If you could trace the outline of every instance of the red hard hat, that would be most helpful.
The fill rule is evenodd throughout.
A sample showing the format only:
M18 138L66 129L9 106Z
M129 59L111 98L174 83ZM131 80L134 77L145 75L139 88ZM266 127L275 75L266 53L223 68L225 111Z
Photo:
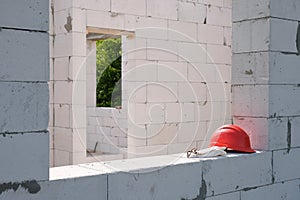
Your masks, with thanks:
M226 147L236 151L252 153L256 151L251 148L250 139L248 135L243 129L238 126L228 124L230 125L225 125L217 129L212 136L210 141L210 145L208 146L215 146Z

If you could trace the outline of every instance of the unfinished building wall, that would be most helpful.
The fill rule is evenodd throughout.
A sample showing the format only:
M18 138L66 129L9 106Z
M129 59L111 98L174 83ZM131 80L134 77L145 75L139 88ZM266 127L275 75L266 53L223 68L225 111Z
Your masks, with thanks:
M230 123L230 85L231 45L231 9L230 1L192 1L176 1L172 0L162 1L149 0L142 4L139 0L141 8L138 12L130 8L123 7L119 1L112 1L112 12L125 13L124 22L125 29L135 30L135 38L125 40L125 61L123 78L126 106L128 110L128 157L134 157L176 153L183 152L192 147L202 148L206 146L212 132L219 126L225 123ZM120 13L119 18L124 17ZM130 12L134 14L128 16Z
M53 54L53 95L52 108L53 112L53 144L55 165L59 165L82 162L86 161L86 147L93 150L98 142L96 153L117 153L122 145L129 148L123 152L127 152L129 157L146 156L182 152L191 147L196 147L200 148L206 146L212 132L220 125L231 122L230 109L231 21L231 1L197 2L170 0L161 2L153 0L133 1L108 0L100 1L82 1L68 2L54 1L53 10L54 21ZM95 98L94 90L95 86L88 88L93 73L86 64L91 62L87 59L90 55L86 34L92 32L100 33L115 32L121 35L128 32L133 34L122 37L122 109L101 110L93 108L94 101L88 98Z

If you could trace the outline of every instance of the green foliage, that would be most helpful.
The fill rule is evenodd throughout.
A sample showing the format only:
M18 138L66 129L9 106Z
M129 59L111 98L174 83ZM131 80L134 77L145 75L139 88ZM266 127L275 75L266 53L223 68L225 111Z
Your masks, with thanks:
M122 55L121 48L121 38L117 38L115 39L109 39L97 41L96 58L97 56L97 87L96 91L97 105L99 107L113 107L121 105L121 53Z

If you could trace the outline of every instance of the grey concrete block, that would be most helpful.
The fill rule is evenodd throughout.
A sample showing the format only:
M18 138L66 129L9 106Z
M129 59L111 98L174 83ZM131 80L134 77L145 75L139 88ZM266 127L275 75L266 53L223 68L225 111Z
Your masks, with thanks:
M39 132L35 133L13 134L0 134L0 158L1 162L0 185L4 183L23 182L21 181L33 180L37 181L44 180L48 180L49 162L49 136L48 132ZM15 121L16 125L19 122ZM1 191L0 193L0 199L1 197Z
M274 178L275 182L277 182L295 179L299 179L300 177L300 170L299 172L300 166L300 162L298 158L300 157L300 148L295 148L288 150L284 150L274 151L273 156L273 168Z
M4 199L25 200L58 200L81 200L85 199L90 200L107 200L107 175L98 175L94 176L89 176L78 178L65 179L59 180L39 182L30 185L29 190L25 190L21 185L15 192L12 189L4 191L0 196L0 200Z
M235 155L231 157L221 158L215 160L211 160L203 161L202 168L203 166L203 179L205 180L207 188L207 196L216 195L240 190L255 186L263 185L271 183L272 179L271 162L271 152L262 152L264 153L259 153L247 155Z
M299 67L300 63L300 56L293 54L287 54L276 52L270 52L269 55L269 66L269 75L270 83L279 84L296 84L300 83L299 79L300 69Z
M198 198L202 195L206 195L200 190L201 186L204 189L203 183L201 181L201 163L190 163L188 164L165 167L148 172L116 173L108 175L108 193L109 199L129 199L133 200L138 199L145 199L143 200L152 199L162 200L169 199L194 199Z
M8 27L25 29L36 30L47 31L49 28L49 0L21 0L23 1L15 0L2 0L0 10L0 27Z
M300 195L299 184L300 184L300 180L299 179L297 180L269 185L257 188L252 188L251 190L243 191L241 193L241 199L244 200L262 199L271 200L298 200Z
M299 13L300 7L300 1L298 0L284 0L286 1L278 0L271 0L270 3L271 16L280 18L296 20L299 21L300 19L300 11Z
M0 120L0 133L11 132L25 132L46 130L48 128L49 114L49 92L47 83L33 83L11 82L0 82L0 113L1 111Z
M250 0L252 1L246 0L232 0L232 5L234 9L232 11L232 18L233 22L245 20L254 19L270 16L270 10L269 6L270 4L270 0Z
M33 32L22 31L6 29L0 29L0 69L0 80L9 81L49 81L49 36L47 33Z
M299 105L300 99L300 87L299 83L294 85L270 85L269 90L269 114L272 116L298 116L300 112L300 103Z

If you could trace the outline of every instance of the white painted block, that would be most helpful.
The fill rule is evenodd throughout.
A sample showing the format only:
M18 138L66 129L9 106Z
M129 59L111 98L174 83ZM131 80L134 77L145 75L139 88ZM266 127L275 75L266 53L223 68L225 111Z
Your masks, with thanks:
M118 140L118 146L122 148L127 148L128 144L127 143L127 138L125 138L119 137Z
M83 9L79 8L72 8L72 30L73 32L77 32L86 33L86 13L87 11Z
M73 27L73 22L72 9L70 8L68 9L66 9L54 12L54 19L55 23L53 24L54 32L52 33L56 34L59 34L71 32Z
M106 11L110 11L111 9L111 1L109 0L86 0L84 5L82 1L81 2L88 11L86 12L89 12L89 10Z
M210 25L206 24L200 24L199 22L198 27L198 42L203 43L216 44L223 45L224 41L223 31L223 27L219 26Z
M196 98L196 102L202 102L202 103L206 101L207 99L207 85L204 83L191 83L191 87L194 92L195 92Z
M12 182L20 182L30 180L34 180L38 181L43 180L48 180L49 176L49 136L48 132L38 132L34 133L10 134L0 134L0 156L3 162L1 162L1 176L0 174L1 183ZM0 196L3 197L3 194Z
M195 121L195 103L183 103L182 106L182 121L185 122L190 122Z
M169 20L168 23L168 38L171 40L182 41L193 42L197 41L197 25L196 23L192 23L181 21L177 21Z
M159 83L151 83L147 84L147 102L154 102L152 103L159 102L176 102L178 101L177 84L175 83L161 83L157 82Z
M70 107L69 105L61 104L54 104L54 114L55 112L54 125L56 127L62 127L69 128L70 126L70 122L71 118L70 113Z
M208 101L216 101L223 102L230 101L231 98L230 97L231 86L230 84L222 83L211 83L209 84L208 85Z
M262 18L265 17L270 16L270 5L273 3L270 3L270 0L254 0L250 1L244 0L232 0L232 2L234 9L232 9L232 14L233 22L245 20Z
M68 33L69 34L59 34L55 36L53 54L54 57L68 57L72 55L72 38L72 34Z
M165 144L176 143L177 141L178 133L177 131L178 127L176 123L172 124L147 124L147 144L148 146L155 145L161 145Z
M71 104L72 100L72 89L73 83L69 81L55 81L54 84L54 94L55 92L54 99L54 103L69 104Z
M205 3L205 4L217 6L222 7L223 5L223 1L221 0L198 0L199 3Z
M72 55L77 56L85 57L87 55L86 50L86 32L80 33L74 32L76 33L72 33Z
M147 0L147 16L156 17L156 18L171 19L177 20L178 6L178 2L174 0L166 0L162 2L163 1L157 0Z
M196 147L196 142L185 142L187 143L182 143L168 144L167 151L168 149L168 154L182 153L186 152L191 149L195 147Z
M63 151L55 149L54 150L54 166L59 166L70 165L71 163L71 153L67 151Z
M207 44L207 63L222 64L231 64L231 59L232 55L231 52L231 48L227 46L221 45L217 45Z
M232 78L230 77L232 77L231 73L233 72L232 67L231 65L226 65L218 64L216 67L216 82L232 83L230 82L232 82Z
M187 81L187 72L188 74L187 65L189 65L185 62L164 62L159 61L158 64L158 81L171 81L182 82Z
M273 170L275 181L275 182L279 182L289 180L296 179L300 177L300 173L299 170L300 164L299 159L295 159L300 157L300 148L292 148L294 149L286 150L274 151L273 154Z
M178 4L178 19L181 21L185 21L199 23L204 23L204 22L206 18L207 11L206 10L206 6L202 4L187 2L183 2L179 1Z
M145 62L147 63L142 62L142 64L137 64L135 68L124 73L123 72L122 79L124 81L144 82L146 81L156 81L157 79L157 62ZM160 51L154 50L153 53L160 53ZM150 54L152 55L154 56L154 54ZM127 92L131 92L131 89L130 91ZM150 52L150 51L151 50L147 51ZM148 56L151 57L150 55ZM173 56L172 54L171 56Z
M130 151L134 151L135 153L134 149L130 149L139 146L146 146L146 126L144 125L138 125L133 122L131 116L129 115L128 132L128 152L130 154L133 152Z
M124 15L122 14L114 13L99 11L93 11L91 10L87 12L87 26L96 27L106 28L119 29L124 29Z
M299 180L295 180L293 181L283 182L265 186L241 192L241 199L250 200L259 198L266 199L275 199L273 200L287 199L289 200L298 199L300 194L299 189Z
M178 126L178 142L180 143L187 142L191 142L189 143L195 142L198 134L199 130L203 128L204 123L194 122L188 122L184 123L180 123Z
M254 149L259 150L268 150L269 144L269 138L268 123L266 118L260 118L252 117L254 118L248 117L233 117L233 123L241 127L249 135L251 143L251 147Z
M146 38L163 39L167 39L168 37L168 21L167 19L163 19L150 17L145 17L129 15L125 15L125 28L129 30L135 30L135 33L136 37L141 38Z
M146 39L142 38L126 38L123 42L122 51L124 52L123 57L125 56L126 57L130 60L126 62L130 62L132 58L133 59L146 59L146 50L147 46L146 43ZM130 70L130 67L126 66L125 66L122 68L126 71ZM134 65L133 66L134 68Z
M146 94L147 84L144 82L125 82L123 85L122 98L123 100L127 100L129 101L125 103L128 104L128 102L133 103L135 102L140 103L145 103L146 101ZM124 107L124 104L123 105Z
M68 81L69 70L70 64L70 57L62 57L58 58L54 58L53 70L54 80Z
M168 123L181 122L182 120L183 115L182 108L182 104L178 103L166 103L165 106L165 121Z
M227 8L226 8L211 6L209 7L208 5L207 12L207 24L216 25L231 27L232 26L231 15L231 9Z
M137 15L142 16L146 15L146 0L127 0L123 1L115 0L111 0L111 12L121 13Z
M73 139L73 132L71 128L66 128L54 127L54 148L57 150L72 152L73 151L73 147L72 143Z
M1 70L0 75L0 80L7 81L49 81L49 36L47 33L20 31L5 29L1 29L0 34L0 41L1 45L0 54L0 59L1 61L0 66ZM2 2L1 9L4 12L6 12L5 7L8 2ZM7 17L0 17L0 25L2 19ZM2 11L0 15L3 15Z
M87 89L86 85L86 81L73 81L72 84L72 104L75 105L82 105L86 106L86 95L83 95L86 93Z
M86 70L87 64L87 60L85 57L77 56L72 56L70 59L69 69L68 74L68 80L81 81L86 81L87 79L87 68ZM96 80L96 74L91 74L93 75L89 75L95 77L90 81L94 81ZM95 80L93 80L94 78Z
M230 27L231 28L227 27L224 27L224 39L223 43L224 45L229 46L231 47L232 45L232 28Z
M33 0L25 1L21 2L8 0L1 1L0 27L6 27L37 30L45 31L49 31L49 1L39 1Z
M189 103L200 101L201 95L198 94L199 90L197 89L203 89L198 87L202 87L198 85L197 85L187 82L179 82L178 85L178 100L180 103L187 102L191 102Z
M232 8L232 0L223 0L223 6L228 8Z
M86 129L78 128L74 129L73 130L72 141L72 145L73 149L72 153L80 153L80 152L84 154L85 155L87 147L86 142L87 144L86 133Z
M144 199L146 200L155 198L156 199L178 199L182 198L187 199L192 199L196 197L201 196L199 189L201 186L201 167L200 163L190 163L186 165L178 165L170 167L161 168L158 170L154 170L147 173L143 173L139 172L138 175L134 173L124 173L113 174L109 175L108 182L110 186L108 189L108 194L110 198L115 199L122 199L126 193L126 198L134 200L135 199ZM119 184L121 180L129 184ZM120 191L116 193L115 190Z
M270 18L270 50L276 51L289 52L298 53L297 46L297 41L296 43L297 38L298 26L298 22L288 20L284 20L272 18L271 20ZM286 30L284 32L284 34L282 30Z
M247 155L232 155L232 157L220 158L215 160L211 160L203 161L203 178L206 182L207 188L207 196L220 194L239 190L251 187L263 185L270 184L272 180L271 161L272 152L265 152L263 153L259 153ZM254 173L257 176L253 176Z
M146 120L147 123L164 123L165 121L165 107L164 103L147 103L146 106L146 110L145 114L147 115Z
M178 47L179 49L178 44L176 41L172 41L158 40L148 39L147 42L147 59L150 60L156 60L173 61L177 61L178 57Z
M71 106L70 117L70 125L71 127L76 129L77 128L86 128L87 125L86 120L86 106L84 105L73 105Z
M47 83L40 83L4 82L0 83L0 100L1 98L0 109L3 115L0 115L0 133L8 132L19 132L40 131L48 129L49 115L49 89Z
M178 47L178 52L179 60L181 61L188 62L192 62L205 63L206 61L206 45L204 44L189 43L179 42Z

